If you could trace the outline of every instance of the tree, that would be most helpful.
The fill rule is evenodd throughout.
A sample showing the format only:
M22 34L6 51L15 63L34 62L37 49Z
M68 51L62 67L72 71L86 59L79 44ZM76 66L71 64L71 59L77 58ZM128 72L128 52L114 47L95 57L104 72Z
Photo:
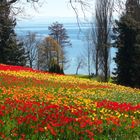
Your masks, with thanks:
M122 16L119 21L116 21L116 27L114 28L114 32L116 35L115 44L113 45L118 48L118 52L116 54L115 60L117 67L115 70L114 75L115 73L115 78L114 78L116 83L121 84L127 86L136 87L140 87L140 72L139 74L140 66L140 38L139 40L140 34L140 29L139 31L140 25L140 20L139 16L140 12L140 6L139 1L135 0L127 0L126 5L126 11Z
M78 75L78 73L79 69L83 68L86 64L85 63L83 59L83 58L82 54L81 56L77 56L76 61L76 75Z
M50 37L46 37L43 41L39 47L38 57L38 61L40 69L43 70L48 71L55 72L59 69L56 68L60 67L61 70L60 64L59 66L57 63L57 53L62 54L60 53L61 51L60 45L53 39L53 38L49 36ZM60 73L60 71L57 72Z
M34 33L28 32L28 33L24 39L24 45L27 56L27 61L26 65L30 65L28 66L32 68L36 66L37 56L38 47L40 42L40 41L38 38L37 40L36 33Z
M65 47L70 46L71 46L71 41L70 43L69 37L66 30L63 25L64 24L61 24L57 22L56 22L54 23L50 26L48 28L50 33L48 34L55 40L57 40L55 41L59 44L60 48L61 51L58 51L57 49L57 65L62 65L62 69L64 70L64 65L67 61L66 56L65 50L66 52Z
M90 53L92 53L92 58L93 62L95 65L95 72L96 78L99 74L99 68L100 70L99 65L99 52L100 46L98 44L100 41L100 31L99 33L100 28L94 26L98 25L97 24L97 22L98 18L96 17L96 24L94 20L95 20L93 17L92 20L90 23L90 31L88 31L88 36L87 34L88 40L89 45L90 43L90 51L91 49Z
M14 31L15 25L16 25L16 21L10 14L10 6L8 2L4 0L2 0L0 3L0 63L16 65L25 65L26 62L25 51L23 47L23 43L18 40L17 39L16 35Z
M16 39L12 39L11 42L7 42L10 43L8 46L4 46L7 48L4 48L4 53L6 62L5 60L5 64L15 65L24 66L26 65L26 57L25 50L23 45L23 41L22 43L21 41Z
M110 35L112 16L113 12L114 0L97 0L96 3L95 14L96 12L96 28L94 28L94 31L93 31L96 36L95 46L94 44L93 47L95 47L95 58L96 76L98 76L100 69L100 74L103 75L104 78L102 79L105 81L107 81L109 76L109 62L110 44ZM93 30L93 27L92 28Z
M85 34L85 39L86 43L85 48L83 55L85 59L87 62L86 61L87 65L87 68L89 77L90 77L92 68L93 68L93 63L94 61L93 60L94 56L93 55L95 50L93 50L93 43L94 45L93 41L94 35L92 33L92 28L90 28L89 30L88 28L86 35Z
M52 64L49 70L49 72L54 73L64 74L64 73L61 67L58 65L54 63L53 66Z

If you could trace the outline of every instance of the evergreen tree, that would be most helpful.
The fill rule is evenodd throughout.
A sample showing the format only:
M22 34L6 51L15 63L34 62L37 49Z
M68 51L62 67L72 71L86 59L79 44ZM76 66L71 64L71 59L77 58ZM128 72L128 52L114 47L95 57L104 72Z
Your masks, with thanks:
M61 69L59 65L55 64L54 64L50 67L49 72L55 73L64 74L63 69Z
M24 66L26 65L26 61L25 50L23 46L23 43L19 41L16 39L15 40L13 39L11 43L9 42L10 43L6 49L5 47L5 54L6 62L5 64L15 65Z
M120 21L116 21L116 28L114 28L114 33L118 35L116 39L115 46L116 47L118 48L118 52L116 54L116 58L114 58L114 59L116 63L117 67L115 70L115 82L126 86L136 87L140 87L140 72L139 74L140 66L140 29L139 31L140 25L140 21L137 15L140 13L140 10L139 3L133 1L138 1L136 0L130 0L132 1L127 1L126 6L126 11L124 15L120 18Z
M11 8L9 3L5 0L2 0L0 3L0 63L16 65L25 65L26 61L23 45L23 43L19 42L17 39L14 29L16 24L16 20L11 16L10 17L10 12Z
M56 42L60 45L60 49L57 53L57 65L58 65L62 68L62 72L64 69L64 64L67 62L66 55L65 47L70 46L71 46L71 41L70 43L69 37L67 33L67 31L64 27L63 24L61 24L57 22L54 23L50 26L48 28L50 33L48 34L56 41L58 41Z

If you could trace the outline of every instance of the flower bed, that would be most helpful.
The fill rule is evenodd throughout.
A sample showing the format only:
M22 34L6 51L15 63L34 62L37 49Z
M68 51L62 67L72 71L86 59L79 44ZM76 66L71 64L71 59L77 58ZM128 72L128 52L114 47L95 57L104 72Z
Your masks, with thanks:
M121 140L125 139L136 140L140 139L140 90L121 86L109 83L98 83L97 81L93 81L85 79L78 78L71 76L66 76L46 73L39 71L34 70L27 68L16 66L1 65L0 66L0 139L29 140L37 140L35 139L44 140L73 140L109 140L107 139L113 140L114 139Z

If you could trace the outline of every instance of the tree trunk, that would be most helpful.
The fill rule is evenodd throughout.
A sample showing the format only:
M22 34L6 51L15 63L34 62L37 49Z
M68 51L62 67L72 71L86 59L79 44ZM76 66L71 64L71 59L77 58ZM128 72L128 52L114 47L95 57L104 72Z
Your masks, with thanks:
M30 58L29 62L30 60L30 68L34 67L32 65L32 60Z
M105 60L104 69L104 81L107 82L108 80L108 52L107 45L105 45L105 55L104 62Z
M95 60L96 58L96 63L95 61L96 65L95 63L96 67L95 65L96 69L96 73L95 73L97 77L98 75L98 64L99 66L98 61L98 57L99 59L98 53L99 53L97 48L96 56Z

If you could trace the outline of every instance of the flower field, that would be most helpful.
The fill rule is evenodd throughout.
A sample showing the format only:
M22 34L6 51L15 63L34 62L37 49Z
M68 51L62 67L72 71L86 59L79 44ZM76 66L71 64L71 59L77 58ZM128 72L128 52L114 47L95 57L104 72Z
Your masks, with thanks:
M113 84L109 83L100 83L96 81L78 78L73 76L67 76L61 75L51 74L22 67L18 66L10 66L1 64L0 67L0 140L125 140L123 139L132 140L140 140L140 89L134 89Z

